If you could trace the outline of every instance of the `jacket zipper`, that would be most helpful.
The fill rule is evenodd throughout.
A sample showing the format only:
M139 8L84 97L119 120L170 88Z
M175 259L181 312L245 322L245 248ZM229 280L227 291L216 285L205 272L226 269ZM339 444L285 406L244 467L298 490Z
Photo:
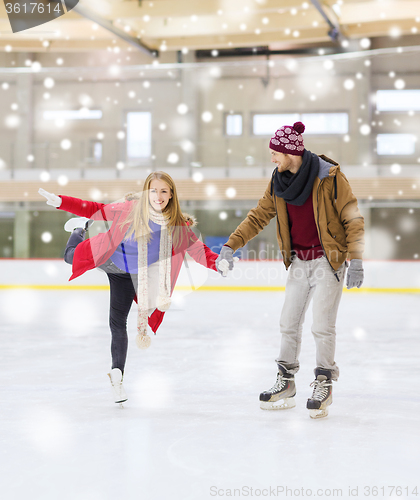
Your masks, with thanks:
M282 238L281 236L280 227L278 215L277 206L277 198L274 194L273 200L275 208L276 213L276 217L278 229L278 233L281 243L282 246L281 251L283 252L284 247ZM286 271L288 270L286 267Z
M317 226L320 242L328 263L329 263L334 275L338 282L340 282L340 280L338 276L338 274L334 269L329 260L325 251L322 241L321 233L319 223L319 192L321 184L324 180L325 179L322 179L318 187L317 192Z
M124 244L125 243L121 242L121 247L123 255L124 263L126 271L126 273L129 273L129 271L127 259Z

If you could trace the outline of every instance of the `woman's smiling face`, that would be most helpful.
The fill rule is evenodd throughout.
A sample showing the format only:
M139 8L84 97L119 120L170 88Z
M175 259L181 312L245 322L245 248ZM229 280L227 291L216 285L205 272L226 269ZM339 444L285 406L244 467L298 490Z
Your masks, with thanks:
M166 207L172 197L171 189L165 182L159 179L153 179L150 184L149 195L149 203L155 210L159 211L163 211Z

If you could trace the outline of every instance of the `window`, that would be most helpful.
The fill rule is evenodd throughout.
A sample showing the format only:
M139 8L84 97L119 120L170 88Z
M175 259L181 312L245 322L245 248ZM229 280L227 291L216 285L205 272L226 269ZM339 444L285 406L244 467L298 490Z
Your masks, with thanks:
M413 155L415 152L415 148L416 136L409 134L377 134L377 155Z
M306 125L305 134L347 134L349 131L349 120L348 113L309 113L301 115L301 121Z
M241 114L227 114L225 123L226 125L226 135L231 136L241 136L243 132L243 119Z
M103 151L103 146L102 141L96 140L92 140L91 143L91 157L95 162L100 163L102 159Z
M64 120L75 120L98 119L102 118L102 110L90 110L86 108L82 108L78 110L69 110L47 111L43 111L43 118L46 120L55 120L59 119Z
M132 159L147 158L151 156L152 140L151 112L129 112L127 115L127 158Z
M285 124L289 124L293 125L294 122L299 121L300 114L253 114L253 135L262 135L273 136L275 131Z
M349 130L349 118L348 113L293 113L289 114L253 114L253 131L254 135L263 135L272 136L277 129L284 125L292 125L297 121L302 121L305 125L305 134L347 134Z
M376 106L378 111L416 111L420 110L420 90L380 90L376 92Z

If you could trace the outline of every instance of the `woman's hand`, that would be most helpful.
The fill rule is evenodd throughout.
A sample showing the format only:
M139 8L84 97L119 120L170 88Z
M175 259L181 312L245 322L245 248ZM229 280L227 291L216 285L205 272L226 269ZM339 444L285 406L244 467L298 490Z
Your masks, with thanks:
M221 250L218 258L217 259L215 264L218 271L223 277L227 276L229 270L233 270L234 263L239 261L239 258L233 257L233 253L234 253L232 249L226 245L224 245Z
M47 204L56 208L60 208L62 201L61 197L58 196L52 193L50 193L45 190L41 188L38 191L39 194L43 196L47 199Z

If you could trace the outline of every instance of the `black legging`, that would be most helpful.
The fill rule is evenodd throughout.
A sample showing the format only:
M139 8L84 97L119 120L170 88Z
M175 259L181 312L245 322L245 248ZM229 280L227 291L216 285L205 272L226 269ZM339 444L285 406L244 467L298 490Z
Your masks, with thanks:
M127 355L128 344L127 325L127 318L136 293L137 283L137 275L127 273L119 269L119 268L109 260L103 265L99 267L107 273L110 285L110 303L109 324L112 338L111 343L112 369L118 368L124 373L125 364ZM76 246L84 240L85 232L83 229L79 228L73 231L68 241L64 254L64 259L67 263L72 264L74 253Z

